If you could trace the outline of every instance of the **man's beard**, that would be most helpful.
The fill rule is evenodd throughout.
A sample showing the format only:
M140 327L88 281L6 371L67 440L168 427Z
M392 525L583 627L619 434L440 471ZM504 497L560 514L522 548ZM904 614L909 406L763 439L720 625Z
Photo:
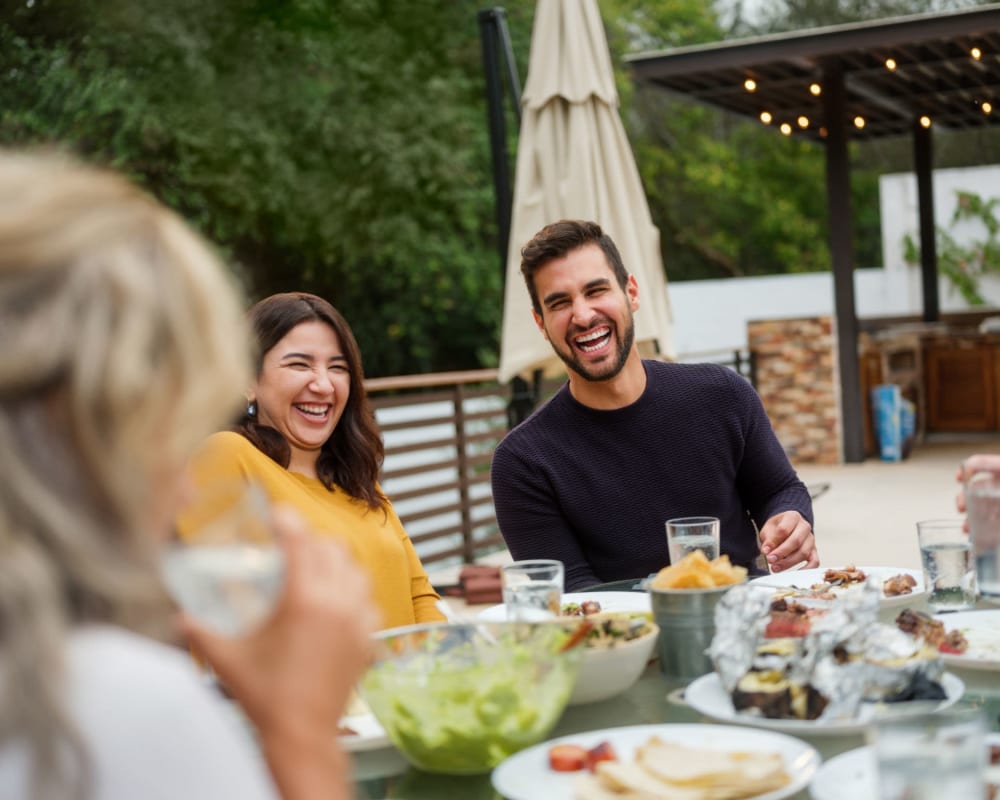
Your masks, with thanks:
M633 317L630 312L623 337L618 337L617 326L609 320L605 320L615 332L617 346L613 362L608 366L603 366L596 370L589 370L579 361L577 351L573 345L569 343L569 352L565 353L558 349L554 348L556 353L566 366L585 380L593 382L607 381L617 376L624 367L634 343L635 334Z

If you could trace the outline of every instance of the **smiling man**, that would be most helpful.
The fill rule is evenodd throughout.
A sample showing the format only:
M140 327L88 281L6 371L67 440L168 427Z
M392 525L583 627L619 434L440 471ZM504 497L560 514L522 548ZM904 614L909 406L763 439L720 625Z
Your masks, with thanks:
M495 451L492 467L493 498L501 531L514 559L553 558L564 562L567 592L604 582L644 577L669 563L665 531L666 519L698 515L717 516L721 523L721 549L735 563L752 569L761 552L775 572L805 561L810 568L819 564L812 531L812 502L776 438L758 396L745 378L720 365L667 363L641 359L635 340L633 314L639 310L639 286L627 271L612 239L594 222L564 220L544 227L522 250L522 270L532 302L534 320L568 370L568 383L546 404L506 436Z

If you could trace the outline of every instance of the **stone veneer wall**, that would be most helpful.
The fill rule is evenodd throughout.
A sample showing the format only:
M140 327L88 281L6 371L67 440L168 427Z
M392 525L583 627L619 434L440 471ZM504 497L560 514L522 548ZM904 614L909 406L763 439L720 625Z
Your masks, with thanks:
M813 318L758 321L748 321L747 330L749 348L756 360L757 390L778 437L793 463L837 464L842 461L839 398L836 370L834 325L831 316Z

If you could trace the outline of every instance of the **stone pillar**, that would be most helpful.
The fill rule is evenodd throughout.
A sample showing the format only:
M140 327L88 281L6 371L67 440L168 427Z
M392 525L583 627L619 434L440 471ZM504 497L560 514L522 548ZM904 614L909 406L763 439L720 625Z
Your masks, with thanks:
M757 389L779 440L793 463L837 464L842 462L841 428L835 362L835 339L832 317L826 316L815 318L750 321L747 327L749 348L756 360Z

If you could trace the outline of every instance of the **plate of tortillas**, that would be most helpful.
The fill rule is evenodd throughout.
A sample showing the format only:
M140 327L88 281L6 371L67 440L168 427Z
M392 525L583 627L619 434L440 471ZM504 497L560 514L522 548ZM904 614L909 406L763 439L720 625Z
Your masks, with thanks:
M624 800L629 797L656 798L713 798L773 800L790 797L806 787L822 761L817 751L803 741L781 733L723 725L699 724L662 724L621 727L573 734L539 744L509 757L492 772L493 787L508 800ZM576 772L555 771L549 764L549 750L558 745L576 745L589 750L606 741L618 758L598 763L593 774L584 769Z

